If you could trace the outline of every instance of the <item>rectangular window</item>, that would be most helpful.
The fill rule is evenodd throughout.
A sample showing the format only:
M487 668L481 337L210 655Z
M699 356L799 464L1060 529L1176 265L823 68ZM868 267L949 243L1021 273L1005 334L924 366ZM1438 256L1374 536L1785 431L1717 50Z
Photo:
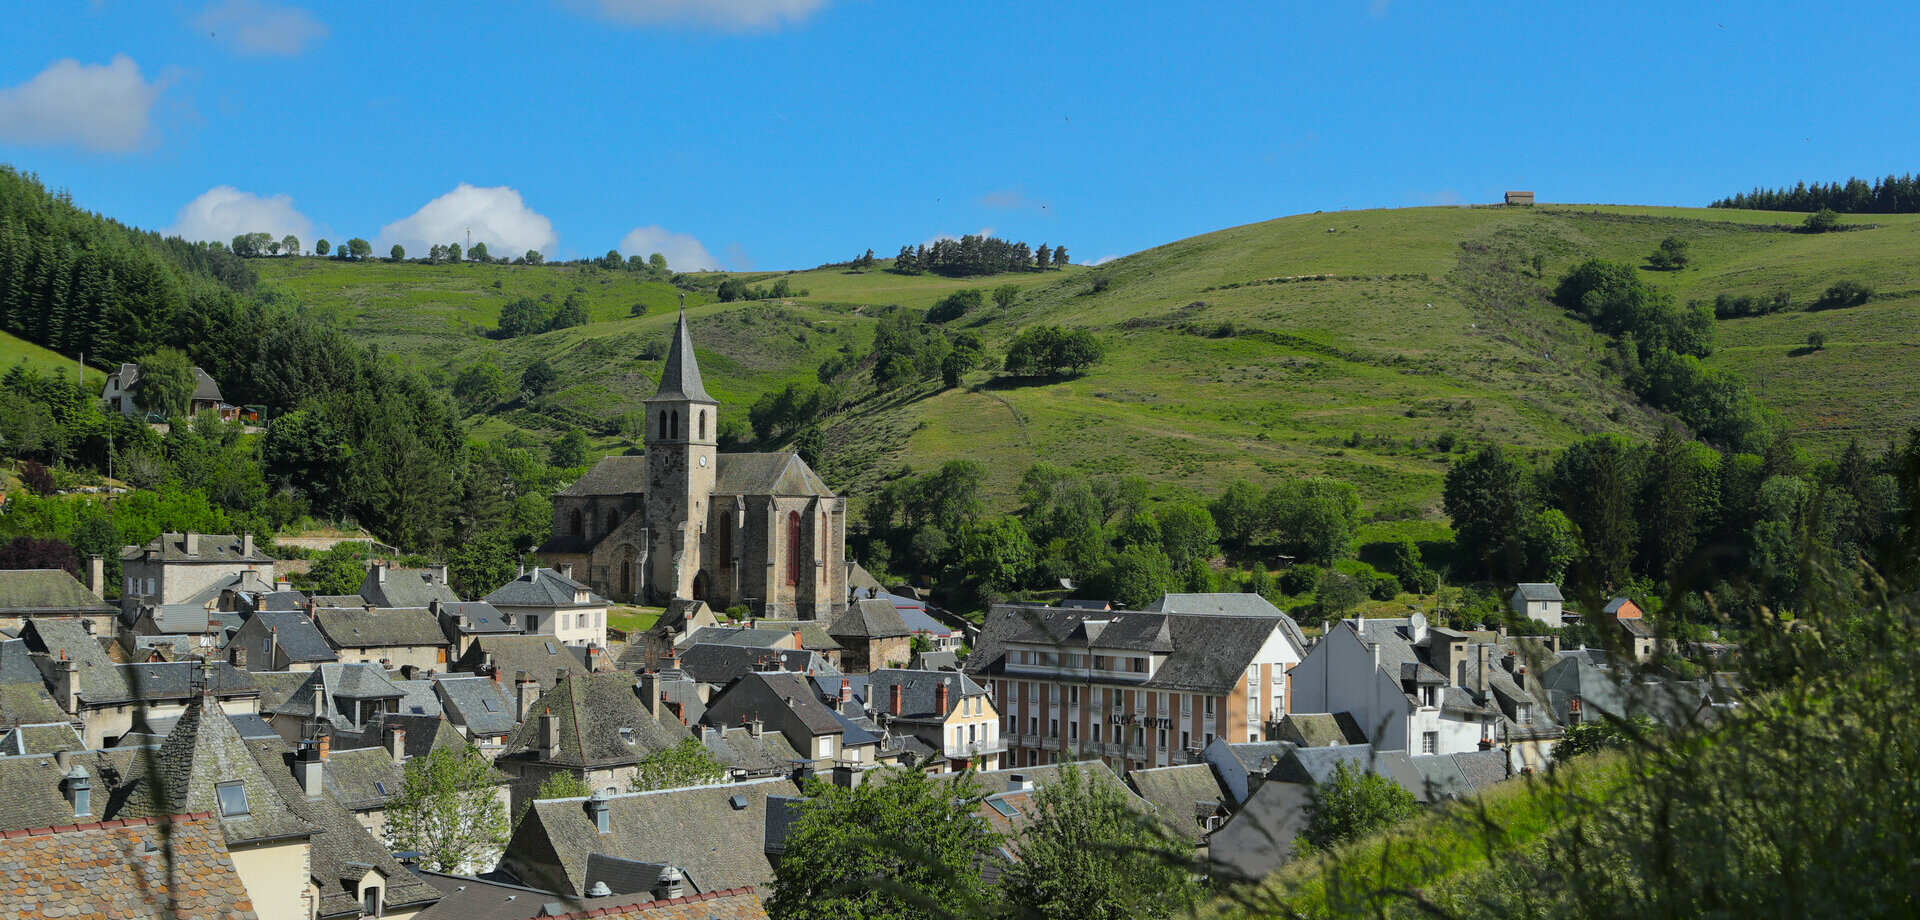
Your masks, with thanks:
M1097 744L1101 741L1101 724L1098 722L1094 722L1091 727L1092 737L1092 741Z
M1049 737L1059 737L1058 719L1050 719L1050 724Z
M1038 735L1037 722L1037 717L1029 717L1029 734Z
M1070 688L1069 695L1069 701L1071 705L1078 706L1080 702L1080 688L1076 686Z
M1205 698L1204 709L1205 715L1210 716L1214 715L1215 705L1214 707L1215 699L1209 696Z
M1437 731L1422 732L1421 743L1421 752L1424 754L1436 754L1438 746L1438 735Z
M1167 729L1158 729L1156 738L1157 742L1156 749L1164 751L1167 745Z
M229 782L216 784L216 791L222 816L231 817L248 815L250 811L244 784L239 782Z
M1078 720L1069 720L1069 741L1077 741L1079 737Z

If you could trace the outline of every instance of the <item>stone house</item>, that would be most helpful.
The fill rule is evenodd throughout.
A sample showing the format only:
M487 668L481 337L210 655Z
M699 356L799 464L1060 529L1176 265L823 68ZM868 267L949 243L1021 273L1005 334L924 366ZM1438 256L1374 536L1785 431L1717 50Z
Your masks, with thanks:
M145 417L139 408L136 394L140 383L140 364L124 363L107 375L101 396L110 411L120 413L123 417L133 419ZM233 407L226 404L217 384L204 370L196 366L193 370L195 388L190 398L189 417L204 411L216 411L224 418L233 417Z
M102 600L103 566L99 556L90 558L93 588L89 588L63 569L0 571L0 628L17 632L29 618L77 618L89 621L96 635L109 635L114 631L116 608Z
M841 646L840 666L847 673L857 674L884 668L905 666L911 656L911 631L890 599L866 598L854 602L828 626L828 635Z
M247 571L273 573L274 560L257 549L251 535L189 533L166 533L142 546L125 546L120 551L123 581L123 603L152 604L177 604L192 601L202 592L216 585L237 580Z
M1518 585L1510 600L1510 605L1516 614L1526 617L1549 628L1559 628L1565 625L1563 605L1565 600L1558 586L1550 583L1523 583Z
M22 631L21 639L51 698L68 717L83 724L82 733L89 747L107 747L135 729L137 719L144 718L147 725L181 716L204 686L233 713L256 713L260 691L247 674L225 663L189 661L125 664L113 663L96 639L75 620L31 620Z
M606 615L609 602L573 578L571 564L558 570L536 567L488 594L484 600L519 627L524 634L550 637L563 645L605 648L607 644Z
M312 612L313 621L335 651L341 662L377 663L391 671L410 666L422 670L446 670L449 661L447 640L436 617L426 608L378 608L368 606L356 608L315 608Z
M338 655L312 618L306 612L258 611L247 619L229 640L227 646L227 658L234 666L257 672L280 671L310 671L322 664L338 662Z
M641 693L631 672L566 673L532 705L533 711L507 739L494 765L514 778L512 794L515 812L555 773L569 773L594 789L616 794L628 789L634 765L649 754L672 747L691 735L685 724L657 699Z

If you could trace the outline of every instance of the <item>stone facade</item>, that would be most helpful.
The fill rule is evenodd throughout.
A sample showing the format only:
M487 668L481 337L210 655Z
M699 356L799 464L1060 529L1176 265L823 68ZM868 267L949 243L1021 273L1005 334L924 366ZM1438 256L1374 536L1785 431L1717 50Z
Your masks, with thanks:
M539 549L541 563L552 567L571 565L593 591L617 601L663 605L675 599L702 599L717 611L744 605L756 616L826 620L847 607L849 565L845 552L847 507L795 453L725 454L718 452L719 405L704 389L684 315L679 321L657 394L647 399L644 456L606 458L554 499L554 537Z

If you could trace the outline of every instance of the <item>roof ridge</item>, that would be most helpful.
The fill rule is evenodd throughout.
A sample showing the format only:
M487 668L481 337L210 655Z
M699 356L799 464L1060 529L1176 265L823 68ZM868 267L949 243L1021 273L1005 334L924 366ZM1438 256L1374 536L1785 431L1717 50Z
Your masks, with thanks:
M722 898L757 894L753 886L736 887L664 899L658 899L592 908L553 916L550 920L569 920L603 916L659 906L669 906L703 902Z
M161 823L181 823L205 820L212 817L212 811L201 811L143 817L137 817L73 824L68 824L0 831L0 838L11 839L35 836L44 836L78 831L146 826Z

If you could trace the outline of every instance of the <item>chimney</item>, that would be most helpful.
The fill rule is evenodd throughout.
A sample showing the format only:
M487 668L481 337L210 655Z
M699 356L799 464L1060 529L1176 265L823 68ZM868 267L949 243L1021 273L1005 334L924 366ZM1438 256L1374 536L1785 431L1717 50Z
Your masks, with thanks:
M1490 677L1489 673L1490 665L1490 646L1486 644L1479 644L1478 649L1478 672L1473 689L1483 702L1488 692Z
M440 586L445 586L449 585L448 574L448 565L444 563L437 563L427 567L428 574L433 584Z
M69 658L63 649L56 665L54 689L60 705L70 714L78 714L80 690L77 674L78 664Z
M65 796L72 808L75 819L91 817L91 780L88 772L82 765L75 763L64 774Z
M941 680L936 687L936 696L935 705L936 715L943 716L949 711L950 697L949 688L945 680Z
M573 578L573 563L562 563L559 567L559 574L563 577L569 579Z
M793 642L795 651L804 649L802 633L798 628L792 631Z
M852 696L850 679L842 677L839 694L839 701L844 704L851 701Z
M559 745L559 726L549 710L542 711L539 722L540 742L540 756L542 760L551 760Z
M275 670L277 659L277 629L270 627L267 639L266 652L265 656L266 660L262 662L263 670Z
M183 542L183 548L186 555L193 556L199 555L199 548L200 534L193 532L189 532L184 535Z
M331 749L330 733L323 731L320 735L317 742L317 760L322 763L326 762L330 759Z
M534 704L539 694L539 683L524 670L516 671L515 687L519 720L525 722L531 717Z
M901 715L903 710L902 689L901 684L896 683L889 686L889 697L888 712L895 716Z
M235 643L232 647L230 655L231 659L231 664L236 668L244 670L248 669L248 650L245 645Z
M441 603L438 598L430 598L428 606L429 612L438 619L440 613ZM465 625L463 621L462 625Z
M591 795L586 804L586 809L595 824L597 834L606 835L610 833L610 812L607 795L604 790L598 790Z
M290 579L285 575L277 575L274 580L273 587L276 592L283 592L291 589Z
M251 559L255 554L254 536L250 533L242 534L242 547L241 545L242 556Z
M654 716L658 716L659 702L662 698L663 694L659 685L659 678L656 672L646 672L639 675L638 680L638 695L644 710Z
M92 592L96 598L104 599L104 558L98 554L88 556L88 567L90 587Z
M662 870L654 887L651 891L656 900L666 900L683 897L685 893L684 874L678 867L669 865Z
M762 720L758 718L753 718L748 723L748 727L750 736L755 739L762 738L764 731L764 724Z
M406 730L398 727L388 727L386 733L386 748L393 761L397 764L402 764L407 760L405 746Z
M1028 792L1032 791L1033 786L1026 775L1021 773L1014 773L1009 776L1007 791L1011 793Z
M307 799L319 799L323 792L323 759L326 752L327 736L323 734L318 740L301 746L297 752L294 767L295 775Z
M372 564L376 582L383 585L387 580L387 572L388 566L385 562L377 561Z

